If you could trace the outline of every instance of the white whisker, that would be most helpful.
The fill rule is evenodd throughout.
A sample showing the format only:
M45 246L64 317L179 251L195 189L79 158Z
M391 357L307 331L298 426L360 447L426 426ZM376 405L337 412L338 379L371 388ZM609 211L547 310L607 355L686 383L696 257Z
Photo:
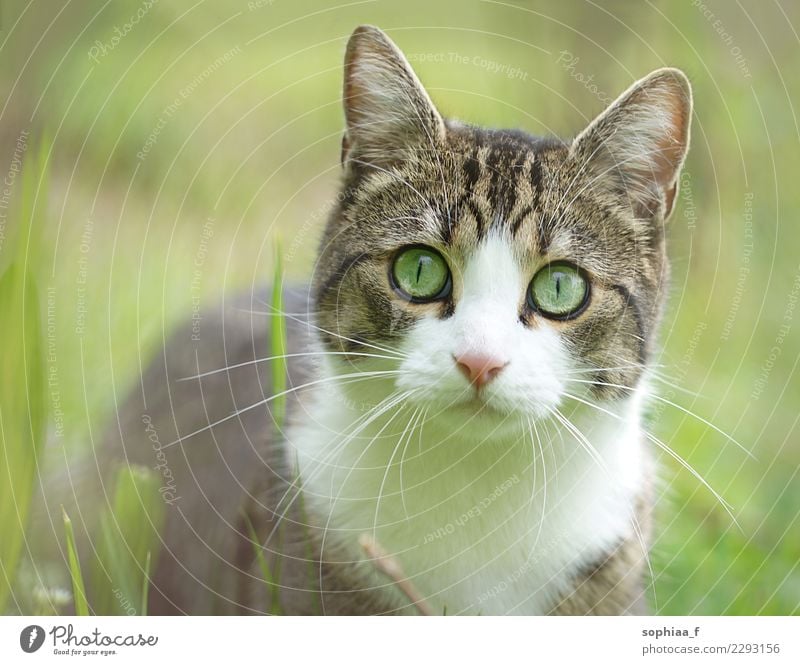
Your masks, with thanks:
M332 502L326 523L323 529L322 537L320 543L320 565L319 570L320 578L323 574L324 549L328 531L335 512L335 508L344 490L351 475L357 468L359 463L386 429L402 411L404 405L401 400L400 407L377 432L352 464L347 474L340 484L340 488ZM405 399L413 394L416 390L411 390L403 393L402 397Z
M400 490L402 505L407 519L408 517L408 510L405 501L405 497L403 475L403 466L408 446L411 440L411 436L409 436L407 440L401 455L399 474ZM429 407L424 407L420 416L418 424L414 426L419 427L418 440L418 445L421 452L422 431L429 411Z
M202 378L208 376L264 362L268 362L280 359L284 359L302 357L327 356L354 356L380 359L397 360L395 356L389 356L359 352L311 351L313 352L300 352L266 357L238 363L224 367L177 379L177 381L185 381Z
M672 457L706 487L725 510L728 514L736 526L741 529L740 525L733 514L730 506L692 466L677 453L671 449L668 445L660 441L653 435L643 429L641 433ZM571 394L564 392L563 395L568 398L575 400L609 415L619 420L623 420L619 415L581 398Z
M374 519L372 533L373 531L373 538L376 538L377 525L382 495L396 454L400 451L407 434L409 439L413 430L412 423L418 418L420 411L420 407L417 407L411 415L406 426L394 447L387 463L379 489L376 503ZM401 499L402 497L402 488L401 490ZM409 427L411 429L409 434Z
M531 426L535 435L539 450L541 454L543 482L542 485L542 502L540 519L538 520L537 533L530 551L529 558L533 556L539 543L541 536L546 515L547 497L547 475L545 457L542 443L536 423L535 418L528 418L530 432ZM536 475L535 466L534 468L534 481ZM533 434L532 436L532 445L533 443ZM534 449L534 457L536 452ZM532 491L532 499L533 497L533 489Z
M227 416L179 438L161 447L167 448L184 441L189 438L206 431L255 408L257 408L283 396L299 390L317 385L329 383L355 377L358 381L362 378L370 378L381 376L397 375L403 373L399 370L386 370L380 371L362 372L340 375L319 379L299 385L272 395L255 403L241 409Z
M657 394L649 394L647 398L658 400L683 412L693 417L723 436L738 447L752 459L757 461L757 458L746 448L731 436L701 416L672 401ZM632 392L637 389L618 384L599 381L572 379L566 379L566 381L574 383L601 385L627 390Z
M408 394L397 391L391 394L364 414L351 425L349 434L346 430L343 434L348 434L342 441L338 441L325 454L321 459L310 460L318 463L309 474L302 476L298 473L297 479L301 479L301 484L293 481L275 505L274 513L277 514L282 504L289 495L292 489L297 489L294 495L275 521L275 525L264 542L268 542L280 525L286 518L287 514L294 502L300 495L305 487L327 466L327 462L339 453L367 427L378 418L399 404Z
M586 436L564 415L558 409L554 409L553 413L574 435L578 437L586 449L594 452L593 457L603 471L609 481L614 484L618 484L615 478L611 475L596 449L589 442ZM634 534L636 537L649 570L652 582L654 597L654 601L657 607L657 599L655 595L655 578L650 559L648 549L641 530L640 525L633 506L628 505L628 514Z
M363 340L355 339L336 333L316 325L310 322L295 318L283 312L279 312L288 318L302 325L307 326L315 330L352 343L362 346L375 349L384 353L390 354L400 358L406 358L407 354L401 351L367 342ZM269 303L259 300L260 304L269 307L274 310Z

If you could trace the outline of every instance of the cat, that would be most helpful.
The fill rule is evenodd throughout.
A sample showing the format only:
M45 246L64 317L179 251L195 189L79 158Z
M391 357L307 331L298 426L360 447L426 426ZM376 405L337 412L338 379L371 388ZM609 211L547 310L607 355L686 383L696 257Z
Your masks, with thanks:
M648 400L648 366L654 354L668 277L664 225L676 201L680 171L688 151L692 102L690 83L679 69L660 69L635 83L573 139L537 138L520 131L482 128L442 117L402 53L382 30L362 25L350 37L345 54L341 193L323 233L310 287L286 289L283 313L271 310L263 293L251 294L204 313L200 331L182 327L143 376L107 437L112 457L170 470L166 528L149 600L151 613L425 614L620 614L645 612L654 474L642 412ZM278 314L287 322L288 414L279 434L272 417L268 329ZM264 582L263 563L275 580Z

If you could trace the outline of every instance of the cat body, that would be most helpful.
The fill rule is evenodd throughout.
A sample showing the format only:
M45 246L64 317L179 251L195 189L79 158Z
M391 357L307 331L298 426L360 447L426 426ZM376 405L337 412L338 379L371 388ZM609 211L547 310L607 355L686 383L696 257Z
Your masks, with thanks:
M287 293L290 401L286 427L276 436L263 358L272 311L254 296L243 308L205 317L200 347L186 350L183 329L147 374L126 411L133 414L113 437L131 461L153 459L140 422L148 395L169 388L148 407L166 442L180 501L168 508L167 540L151 593L153 612L241 612L274 610L254 553L260 546L272 566L280 569L280 610L289 613L615 614L643 611L650 526L652 471L642 416L648 393L647 369L664 300L667 271L663 226L675 200L679 173L688 147L691 93L679 70L661 69L632 86L573 141L534 138L517 131L488 130L442 119L398 48L377 28L361 27L351 36L345 60L345 116L342 195L325 228L310 290Z

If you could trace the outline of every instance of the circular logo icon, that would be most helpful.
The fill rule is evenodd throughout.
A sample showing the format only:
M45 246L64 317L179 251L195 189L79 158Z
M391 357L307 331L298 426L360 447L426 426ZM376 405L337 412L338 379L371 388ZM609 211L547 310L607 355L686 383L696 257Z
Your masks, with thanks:
M30 625L23 629L20 635L20 645L23 651L27 653L32 653L38 650L43 645L45 638L45 631L41 626L35 625Z

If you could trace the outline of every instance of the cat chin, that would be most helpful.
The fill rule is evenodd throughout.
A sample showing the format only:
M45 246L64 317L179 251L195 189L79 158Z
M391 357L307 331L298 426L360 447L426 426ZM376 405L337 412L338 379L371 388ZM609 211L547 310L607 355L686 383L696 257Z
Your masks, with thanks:
M441 412L461 419L465 417L477 420L492 419L498 421L509 420L520 421L526 424L530 420L541 420L547 418L552 408L558 406L559 402L545 404L529 398L524 399L516 395L509 396L506 391L491 392L487 394L470 394L463 390L459 390L451 395L441 393L434 395L426 393L421 396L412 398L420 406L428 406L431 413Z
M535 409L522 410L516 407L510 408L496 400L475 398L464 400L448 400L440 398L432 400L427 400L419 404L427 409L425 424L426 428L439 430L441 436L459 440L468 439L472 441L501 441L516 440L528 435L531 421L541 421L544 416L538 415Z

